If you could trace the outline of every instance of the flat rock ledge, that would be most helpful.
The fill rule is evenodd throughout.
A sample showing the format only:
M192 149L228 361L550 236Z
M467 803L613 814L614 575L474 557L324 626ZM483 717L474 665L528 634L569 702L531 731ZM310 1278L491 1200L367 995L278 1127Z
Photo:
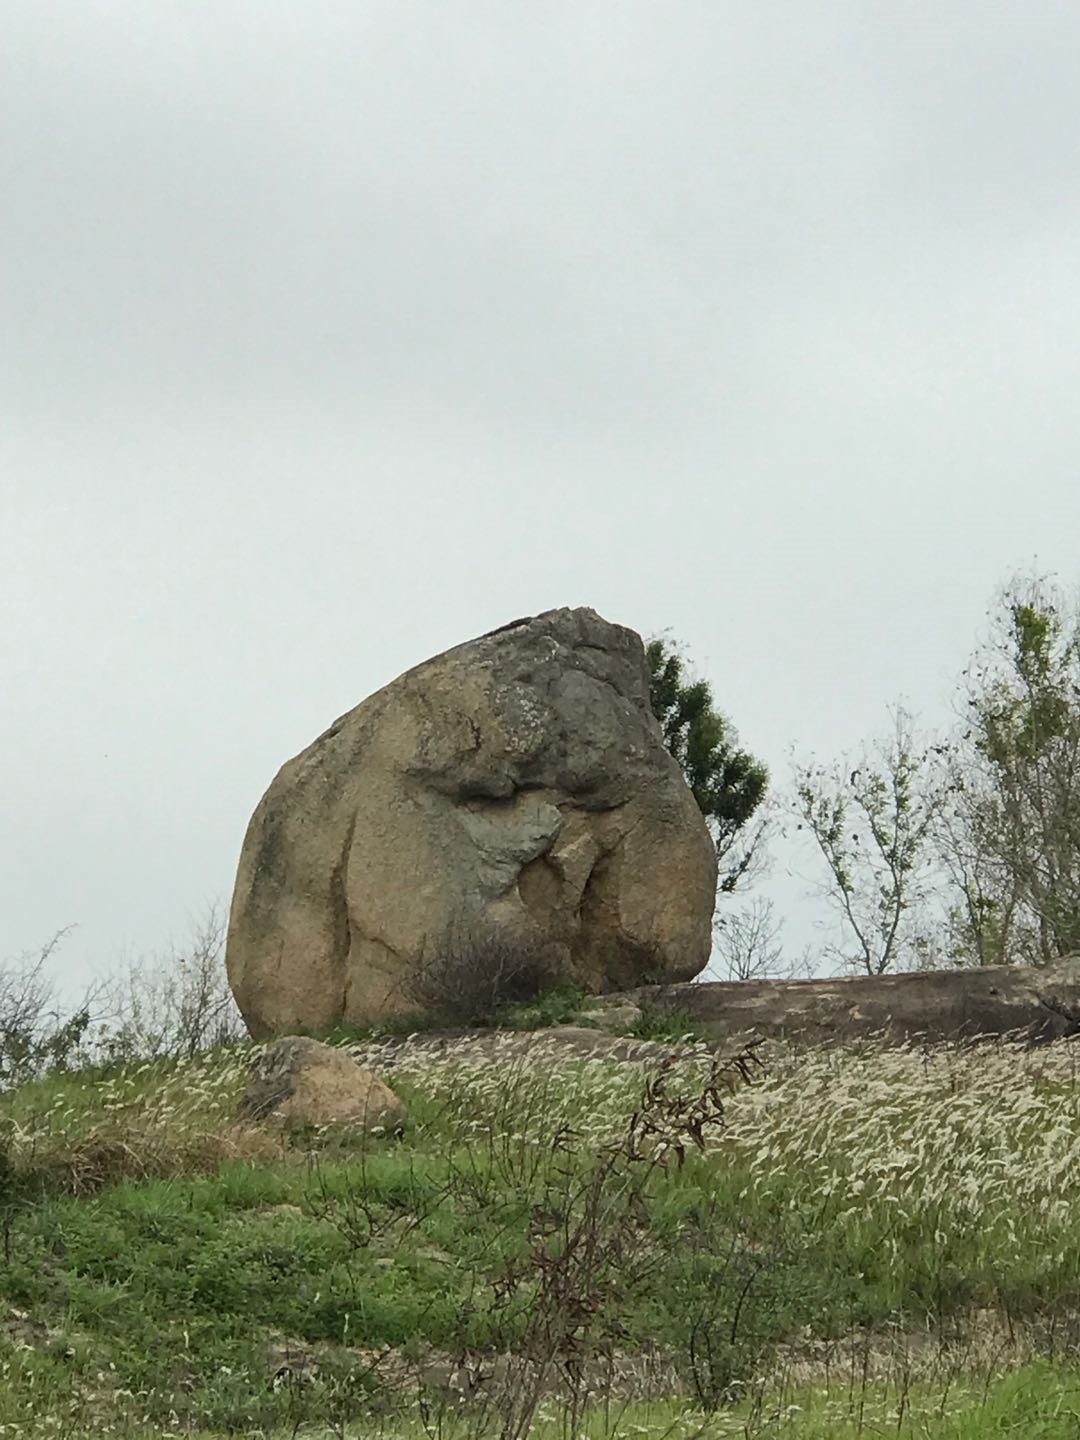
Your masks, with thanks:
M735 1056L747 1048L781 1043L799 1048L864 1044L971 1044L993 1042L1034 1046L1080 1036L1080 956L1070 956L1044 968L1002 967L804 981L709 982L646 987L592 999L588 1025L562 1025L535 1031L459 1028L388 1037L353 1047L354 1057L377 1072L390 1071L406 1057L461 1055L477 1060L512 1061L523 1057L620 1061L653 1065L674 1061ZM624 1025L628 1028L645 1008L670 1008L677 1026L686 1023L686 1041L651 1041L610 1032Z
M709 1042L735 1048L751 1039L784 1039L806 1045L849 1044L876 1038L891 1042L970 1042L1002 1039L1036 1045L1080 1034L1080 956L1068 956L1043 968L1003 966L797 981L761 980L680 984L640 989L598 999L597 1008L646 1004L667 1006L687 1018L694 1033Z

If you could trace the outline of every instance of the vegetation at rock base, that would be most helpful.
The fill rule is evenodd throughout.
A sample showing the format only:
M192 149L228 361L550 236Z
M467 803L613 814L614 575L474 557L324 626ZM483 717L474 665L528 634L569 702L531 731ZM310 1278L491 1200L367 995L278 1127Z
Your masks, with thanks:
M403 1138L245 1127L234 1116L253 1046L52 1073L0 1095L0 1435L495 1436L872 1436L1066 1435L1080 1413L1080 1053L1071 1041L1031 1052L1006 1047L772 1052L763 1063L723 1064L702 1050L666 1067L568 1058L543 1031L527 1048L480 1053L465 1040L438 1052L372 1041L357 1053L408 1102L410 1120Z
M661 988L655 999L642 999L638 1006L638 1016L631 1026L629 1033L641 1040L677 1042L694 1039L696 1034L694 1017L686 1010L665 1002Z

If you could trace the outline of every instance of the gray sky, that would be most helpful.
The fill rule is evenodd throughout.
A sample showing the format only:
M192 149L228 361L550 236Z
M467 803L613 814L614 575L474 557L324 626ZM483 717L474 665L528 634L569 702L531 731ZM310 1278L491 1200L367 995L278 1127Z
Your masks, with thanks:
M647 633L667 627L684 640L749 746L785 778L789 746L828 757L882 727L886 703L901 695L929 722L941 721L996 584L1034 564L1074 580L1080 520L1080 10L1072 3L767 3L369 3L365 0L0 0L0 607L0 729L4 800L0 955L12 956L76 922L62 959L71 980L182 937L208 898L228 899L244 825L274 771L340 713L414 662L525 612L580 603ZM784 877L776 882L797 927L810 913Z

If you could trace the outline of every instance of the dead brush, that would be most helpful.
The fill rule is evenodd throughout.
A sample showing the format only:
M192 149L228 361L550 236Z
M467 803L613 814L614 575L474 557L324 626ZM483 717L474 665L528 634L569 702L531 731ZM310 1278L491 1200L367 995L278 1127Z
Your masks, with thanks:
M12 1097L7 1114L0 1114L8 1160L23 1184L74 1194L88 1194L121 1180L212 1173L223 1160L253 1160L272 1164L280 1155L280 1145L267 1130L237 1122L234 1111L247 1073L240 1056L231 1053L179 1062L145 1062L101 1078L75 1079Z
M751 1046L729 1059L713 1058L689 1089L687 1072L670 1060L646 1076L637 1105L618 1137L595 1148L574 1127L562 1122L549 1137L545 1165L538 1169L526 1146L520 1146L521 1163L511 1193L512 1205L526 1203L527 1231L524 1253L510 1262L490 1282L491 1301L509 1317L525 1315L497 1395L499 1440L525 1440L542 1399L557 1385L564 1400L569 1433L579 1434L586 1405L594 1398L597 1379L624 1333L618 1316L630 1297L656 1276L664 1256L654 1243L648 1221L649 1186L658 1172L683 1165L689 1150L703 1151L724 1122L725 1104L740 1086L750 1083L761 1064ZM466 1166L458 1192L481 1204L491 1204L486 1186L474 1187ZM502 1182L515 1179L502 1156Z
M281 1147L271 1135L237 1124L209 1131L169 1137L151 1128L100 1126L91 1129L63 1144L37 1148L19 1147L18 1170L22 1187L81 1196L90 1195L121 1181L213 1174L223 1162L240 1161L270 1164L280 1160Z
M502 1007L535 999L559 979L550 948L536 942L516 940L494 934L478 937L468 935L463 924L454 925L441 943L428 945L421 953L404 988L406 1001L434 1023L449 1026L480 1026L492 1023Z

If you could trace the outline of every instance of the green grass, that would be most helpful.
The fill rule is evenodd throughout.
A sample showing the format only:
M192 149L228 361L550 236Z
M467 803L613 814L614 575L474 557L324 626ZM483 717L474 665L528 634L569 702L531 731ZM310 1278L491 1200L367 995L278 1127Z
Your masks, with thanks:
M782 1435L787 1440L863 1440L886 1435L902 1440L982 1440L996 1436L1014 1436L1018 1440L1067 1440L1080 1433L1080 1368L1040 1361L1006 1375L982 1377L977 1383L955 1383L946 1390L919 1385L871 1384L852 1387L842 1380L828 1386L791 1388L768 1400L741 1404L722 1414L706 1414L678 1401L637 1402L615 1407L591 1407L574 1433L581 1440L614 1440L615 1436L645 1440L731 1440ZM566 1440L567 1430L564 1415L540 1413L533 1434L536 1440ZM388 1440L422 1440L428 1433L419 1419L411 1419L383 1431ZM445 1420L439 1432L447 1440L462 1440L475 1433L465 1418L457 1424Z
M388 1019L375 1026L340 1025L318 1037L328 1043L348 1046L448 1028L492 1028L532 1031L576 1022L589 998L581 987L571 983L562 983L548 988L529 1001L493 1003L487 1013L474 1017L469 1026L463 1026L446 1015L418 1010Z
M624 1433L815 1437L886 1433L957 1440L982 1434L1080 1435L1074 1356L1080 1343L1080 1085L1070 1044L1042 1052L873 1050L778 1055L755 1085L726 1094L723 1123L705 1122L699 1148L650 1166L650 1147L679 1138L663 1095L679 1103L703 1083L702 1062L677 1065L642 1111L642 1068L603 1060L557 1061L541 1036L531 1054L476 1060L465 1045L436 1056L398 1055L387 1076L410 1109L402 1140L329 1131L285 1136L234 1119L247 1063L243 1051L47 1080L0 1097L0 1434L317 1434L352 1423L356 1434L417 1435L417 1395L450 1437L447 1396L433 1383L431 1357L490 1356L548 1343L536 1317L573 1322L579 1354L661 1355L674 1396L646 1412L625 1387L578 1424L577 1435L608 1435L616 1410ZM274 1374L282 1345L308 1356L311 1382ZM658 1126L637 1158L626 1151L627 1124L645 1112ZM566 1436L557 1400L543 1401L533 1434Z
M500 1027L529 1031L575 1023L578 1019L589 998L581 987L567 983L552 987L542 992L532 1001L507 1005L497 1009L493 1017L493 1023Z
M697 1037L696 1021L688 1010L658 1001L646 1001L641 1002L639 1016L632 1026L630 1032L635 1038L650 1041L663 1041L675 1043Z

